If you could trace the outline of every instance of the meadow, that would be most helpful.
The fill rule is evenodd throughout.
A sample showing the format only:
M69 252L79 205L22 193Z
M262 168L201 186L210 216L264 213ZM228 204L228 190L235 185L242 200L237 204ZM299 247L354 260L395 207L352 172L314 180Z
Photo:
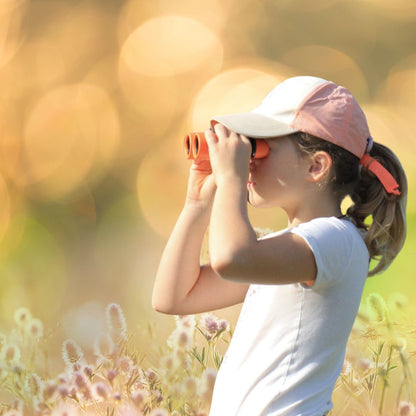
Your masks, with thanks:
M400 158L409 179L408 236L402 251L387 272L367 280L361 307L346 353L345 366L334 391L332 416L409 416L415 414L416 297L413 260L416 254L416 209L414 195L416 148L413 121L416 108L416 3L412 0L207 0L202 3L188 0L0 0L0 414L5 415L207 415L216 372L235 328L240 306L192 317L167 317L153 311L149 300L160 255L183 203L189 165L183 153L183 138L188 132L205 130L211 115L250 111L279 81L294 75L312 75L329 79L350 89L365 111L374 140L389 146ZM286 216L279 210L250 210L250 219L256 228L277 230L286 226Z

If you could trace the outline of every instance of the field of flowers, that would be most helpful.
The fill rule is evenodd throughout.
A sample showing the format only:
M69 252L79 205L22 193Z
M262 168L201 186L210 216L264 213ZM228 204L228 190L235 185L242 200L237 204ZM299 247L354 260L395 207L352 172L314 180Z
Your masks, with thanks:
M34 317L27 308L19 308L14 315L15 324L8 334L1 334L1 360L0 369L1 407L0 414L4 416L43 415L66 416L97 415L110 416L177 416L181 415L198 416L208 415L210 401L217 371L222 361L222 353L232 337L232 330L228 322L211 314L175 317L176 327L167 339L161 339L150 322L140 335L148 344L145 348L134 341L136 334L129 331L123 311L118 304L112 303L105 309L106 330L87 351L83 351L74 339L63 340L62 351L49 351L47 331L40 320ZM414 357L416 353L416 332L406 321L406 296L397 293L386 300L374 292L364 299L349 341L343 370L337 382L334 394L334 408L330 415L367 416L371 415L402 416L415 415L412 375L415 369ZM61 369L51 368L50 359L60 354Z

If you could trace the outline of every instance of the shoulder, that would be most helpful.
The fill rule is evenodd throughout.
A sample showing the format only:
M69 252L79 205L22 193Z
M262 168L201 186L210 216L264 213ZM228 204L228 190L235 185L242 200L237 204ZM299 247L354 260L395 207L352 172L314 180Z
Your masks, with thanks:
M323 218L317 218L305 223L300 224L288 231L300 236L306 241L313 253L318 271L318 276L324 277L327 282L334 281L338 279L342 279L343 273L367 274L369 257L367 249L364 242L363 237L354 224L347 220L341 219L334 217L327 217Z

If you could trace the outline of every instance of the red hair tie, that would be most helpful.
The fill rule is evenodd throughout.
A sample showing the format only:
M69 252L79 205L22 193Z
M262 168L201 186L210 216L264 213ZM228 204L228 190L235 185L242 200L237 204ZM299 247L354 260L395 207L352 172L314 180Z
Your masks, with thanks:
M383 166L375 159L368 154L364 154L358 163L373 173L379 180L387 192L390 194L400 195L401 194L399 190L399 185L387 169Z

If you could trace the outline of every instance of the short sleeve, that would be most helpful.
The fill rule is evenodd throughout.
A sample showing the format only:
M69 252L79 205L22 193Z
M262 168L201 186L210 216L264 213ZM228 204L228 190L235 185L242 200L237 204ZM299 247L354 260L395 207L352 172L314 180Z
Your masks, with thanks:
M356 260L368 266L368 253L362 238L355 226L350 222L333 217L328 218L318 218L308 222L301 224L288 231L302 237L311 249L315 259L317 270L316 280L311 289L316 290L323 288L329 287L343 280L346 274L351 271L351 264L357 252L360 254Z

